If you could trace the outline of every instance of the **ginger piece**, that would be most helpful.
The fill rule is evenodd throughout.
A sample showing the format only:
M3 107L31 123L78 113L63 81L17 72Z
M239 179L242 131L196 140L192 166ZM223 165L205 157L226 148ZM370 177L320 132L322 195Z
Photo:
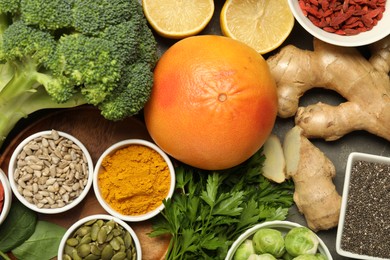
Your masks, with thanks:
M294 183L295 187L293 198L299 212L303 214L309 227L314 231L325 230L336 227L338 223L341 205L341 197L337 191L332 179L336 176L336 171L333 164L324 153L310 142L307 138L302 135L302 130L299 126L295 126L286 133L283 146L286 163L286 170L287 178L291 177Z
M295 124L301 127L305 136L309 138L322 138L328 141L336 140L348 133L357 130L364 130L390 141L390 80L388 75L390 68L390 35L371 47L371 57L367 59L355 48L336 46L314 39L314 51L302 50L291 45L282 48L280 52L267 59L271 72L275 79L278 87L279 105L278 116L285 118L295 116ZM305 92L315 87L320 87L335 91L347 100L337 106L325 104L321 102L304 107L299 107L299 99Z
M263 166L263 173L262 171L263 176L272 181L278 183L283 183L286 179L286 166L284 154L281 142L279 138L275 134L271 134L266 141L263 146L263 154L266 159Z

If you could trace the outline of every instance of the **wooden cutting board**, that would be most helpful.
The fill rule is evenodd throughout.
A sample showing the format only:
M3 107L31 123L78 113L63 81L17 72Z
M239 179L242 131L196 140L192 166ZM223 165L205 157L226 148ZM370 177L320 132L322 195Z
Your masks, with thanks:
M78 108L61 110L53 112L34 122L20 132L16 136L5 149L3 154L0 157L0 167L8 175L8 165L13 151L22 140L32 134L40 131L53 129L71 134L77 138L86 146L92 157L94 164L103 152L111 145L121 140L134 138L152 141L143 122L133 117L117 122L110 121L103 118L98 110L89 106L83 106ZM100 205L96 199L92 187L90 192L80 205L69 211L61 214L49 215L39 214L40 219L55 223L67 228L79 219L92 214L108 214ZM148 260L163 259L169 243L169 237L149 238L148 233L152 230L150 221L127 223L133 228L140 240L142 249L143 259Z

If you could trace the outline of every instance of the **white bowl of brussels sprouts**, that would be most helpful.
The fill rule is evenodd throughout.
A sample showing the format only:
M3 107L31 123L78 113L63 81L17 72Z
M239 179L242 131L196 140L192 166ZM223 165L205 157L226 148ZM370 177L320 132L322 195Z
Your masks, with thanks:
M269 221L256 225L249 229L239 236L237 240L233 243L228 252L225 260L270 260L281 259L288 260L292 259L297 260L331 260L333 259L328 249L322 240L312 231L308 228L297 223L286 221Z

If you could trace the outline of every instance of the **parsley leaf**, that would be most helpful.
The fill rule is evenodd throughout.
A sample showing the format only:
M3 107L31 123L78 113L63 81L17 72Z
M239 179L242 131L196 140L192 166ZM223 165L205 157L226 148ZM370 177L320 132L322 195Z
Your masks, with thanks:
M177 191L172 198L164 201L165 208L160 216L154 219L153 230L149 235L153 237L168 234L172 236L166 257L169 260L178 259L224 259L230 246L239 235L247 229L263 221L286 219L289 209L293 203L293 195L294 187L292 181L287 181L281 184L272 183L262 175L264 157L260 149L255 155L240 165L224 171L208 171L202 170L178 163L176 167L176 185Z

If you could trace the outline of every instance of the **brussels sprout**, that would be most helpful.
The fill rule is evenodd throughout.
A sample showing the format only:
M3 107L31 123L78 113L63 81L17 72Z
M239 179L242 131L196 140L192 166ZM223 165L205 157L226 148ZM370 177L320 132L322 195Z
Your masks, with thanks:
M316 253L318 254L314 254L316 255L318 260L327 260L327 256L326 258L323 254L319 253Z
M248 260L259 260L260 259L260 255L255 254L251 254L247 259Z
M292 259L294 260L319 260L319 259L316 255L310 254L303 254L296 257Z
M275 229L267 228L263 228L265 229L260 229L254 234L253 239L252 238L255 251L258 254L263 254L267 253L271 254L275 257L278 258L282 256L283 255L285 251L285 247L283 235L281 232Z
M246 260L277 260L277 258L276 258L272 255L268 253L264 254L262 254L260 255L254 254L250 255L248 259Z
M285 248L287 252L293 256L297 256L305 254L310 254L315 255L317 252L319 241L315 233L306 227L295 227L288 232L285 236Z
M291 260L295 257L293 256L286 251L283 255L282 258L284 260Z
M234 255L234 260L247 260L248 258L251 254L255 254L254 246L253 245L252 240L248 239L247 239L238 247Z

